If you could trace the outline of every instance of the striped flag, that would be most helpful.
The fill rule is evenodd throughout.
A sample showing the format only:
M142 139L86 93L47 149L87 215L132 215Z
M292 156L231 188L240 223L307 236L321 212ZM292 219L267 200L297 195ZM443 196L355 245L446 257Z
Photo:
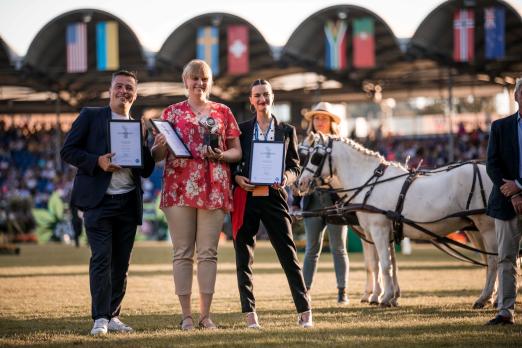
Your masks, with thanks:
M248 27L245 25L232 25L228 27L227 35L228 53L228 74L233 75L239 75L248 73L249 69L249 47L248 49L249 36Z
M207 26L198 28L197 33L197 50L196 55L197 59L201 59L208 63L211 68L213 75L219 75L219 31L217 27L211 26Z
M454 60L458 62L468 62L474 60L474 14L472 9L460 9L455 12L453 24L454 32Z
M374 20L368 17L354 20L353 25L353 65L357 68L372 68L376 66L374 29Z
M485 55L486 59L495 59L502 60L505 56L505 8L497 6L495 7L491 6L484 9L485 13Z
M347 65L346 52L346 40L347 23L343 20L339 20L335 22L329 20L325 23L324 30L326 38L325 43L325 68L328 70L341 70L346 69Z
M68 73L79 73L86 72L88 68L87 65L87 29L85 23L72 23L67 25L66 34L67 70Z
M101 71L114 70L119 69L119 42L118 23L115 21L98 22L96 26L97 52L97 69Z

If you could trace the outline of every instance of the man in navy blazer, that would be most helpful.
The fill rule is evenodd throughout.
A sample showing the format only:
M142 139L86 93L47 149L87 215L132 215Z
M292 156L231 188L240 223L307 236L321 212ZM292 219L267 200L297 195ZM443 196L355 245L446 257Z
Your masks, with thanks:
M495 219L495 227L498 244L498 313L495 318L489 321L486 325L502 325L514 323L514 311L517 287L516 282L516 263L519 252L522 229L522 121L521 117L522 89L522 79L518 79L516 83L514 97L519 106L518 112L510 116L492 122L488 147L487 162L487 172L492 181L494 186L489 198L487 214Z
M136 232L137 225L141 225L143 208L142 199L141 177L149 177L154 169L154 163L149 149L144 145L143 150L143 166L139 168L123 168L110 162L114 154L109 152L108 125L111 119L125 120L130 118L130 109L137 96L137 79L134 73L122 69L113 74L109 91L110 102L108 107L98 108L84 108L74 122L61 151L61 156L64 161L78 168L71 196L71 204L84 212L84 221L91 250L89 273L94 325L91 331L91 335L102 335L110 331L131 332L132 328L124 324L119 318L122 300L125 294L128 268Z

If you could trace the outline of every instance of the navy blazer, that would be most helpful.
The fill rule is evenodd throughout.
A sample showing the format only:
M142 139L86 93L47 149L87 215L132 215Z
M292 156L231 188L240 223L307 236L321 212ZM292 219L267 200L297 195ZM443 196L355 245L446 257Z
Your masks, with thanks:
M297 137L295 127L282 122L278 122L274 116L274 141L284 141L285 145L285 164L284 173L287 177L287 186L291 185L296 180L300 173L299 160L297 149ZM256 121L256 116L253 119L240 123L239 126L241 132L240 139L242 154L242 158L238 166L233 171L233 175L241 175L249 178L250 176L249 170L251 150L254 128Z
M501 193L500 186L504 183L502 179L515 180L522 185L522 179L519 175L519 146L518 133L517 112L513 115L492 122L488 146L486 170L494 185L490 195L487 210L487 214L492 217L502 220L509 220L515 217L516 213L510 200Z
M78 168L71 196L71 204L82 210L89 210L100 204L110 184L112 173L103 171L98 165L98 156L109 153L108 132L108 123L112 116L110 106L101 108L83 108L79 115L73 123L71 129L66 138L60 153L62 160ZM138 206L138 220L141 225L143 211L141 177L147 177L151 175L155 165L148 147L144 144L143 153L144 167L139 169L132 168L132 176L136 186L136 190Z

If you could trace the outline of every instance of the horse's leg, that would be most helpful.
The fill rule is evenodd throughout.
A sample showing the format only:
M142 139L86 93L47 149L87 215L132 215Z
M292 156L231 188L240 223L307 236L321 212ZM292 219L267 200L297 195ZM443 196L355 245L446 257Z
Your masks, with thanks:
M364 292L361 298L361 303L366 303L370 302L370 298L373 292L374 282L373 273L378 274L378 267L376 254L374 246L362 240L363 251L364 261L366 273L366 283Z
M390 252L390 230L389 225L386 220L384 223L376 223L371 226L370 230L378 255L382 281L383 292L379 297L379 302L381 306L387 307L391 306L391 301L394 295L394 287L392 273L392 264Z
M475 309L483 308L487 302L491 300L494 292L497 275L498 258L494 255L487 255L487 263L486 280L485 285L478 299L474 302L473 307ZM498 249L494 225L494 220L484 215L471 218L480 232L485 250L489 252L497 252Z
M394 296L391 302L392 306L398 306L398 300L400 297L400 289L398 279L398 269L395 250L394 245L390 245L390 251L392 266L393 275L392 275L394 287Z

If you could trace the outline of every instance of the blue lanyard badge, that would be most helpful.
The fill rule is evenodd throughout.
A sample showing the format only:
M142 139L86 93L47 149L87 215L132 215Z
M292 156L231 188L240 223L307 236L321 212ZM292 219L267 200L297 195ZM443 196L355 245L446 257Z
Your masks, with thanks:
M258 124L256 120L255 130L254 128L254 134L255 140L259 140L260 129ZM264 135L264 141L268 141L268 137L270 133L271 127L272 127L273 117L272 117L268 128L265 134Z

